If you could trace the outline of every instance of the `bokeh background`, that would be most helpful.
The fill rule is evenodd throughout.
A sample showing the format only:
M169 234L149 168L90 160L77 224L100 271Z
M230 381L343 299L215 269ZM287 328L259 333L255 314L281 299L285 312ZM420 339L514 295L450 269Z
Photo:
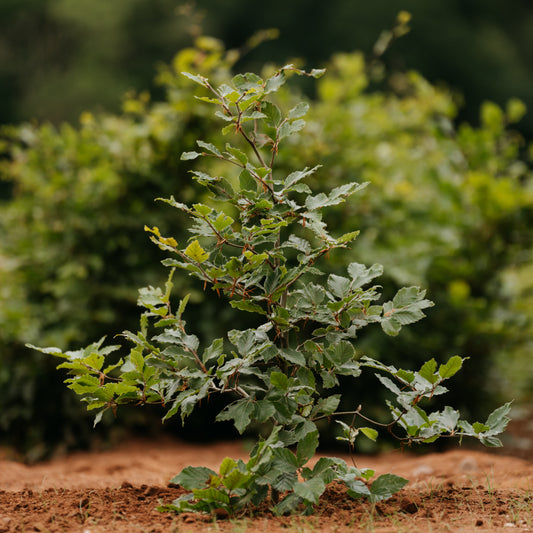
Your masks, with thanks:
M311 107L306 130L280 152L280 166L289 170L321 164L325 167L312 186L327 189L353 179L373 183L349 205L329 213L333 231L362 230L347 260L385 265L384 295L406 284L419 284L437 304L423 321L390 340L377 330L360 337L360 350L395 365L418 366L430 356L442 361L455 354L471 357L445 401L480 419L501 402L515 398L515 416L527 413L533 393L533 260L533 187L532 183L533 97L533 5L529 0L395 1L314 0L283 2L144 0L2 0L0 12L0 443L32 462L56 451L112 441L134 433L155 434L161 430L157 410L125 409L116 421L106 418L95 432L89 415L63 383L55 362L26 348L25 343L72 349L137 326L136 289L162 283L168 274L160 264L162 256L143 231L144 224L159 226L164 233L186 238L185 220L152 199L173 194L190 203L204 193L193 185L178 157L199 139L221 140L209 108L194 99L195 88L178 73L185 70L203 73L222 83L241 70L261 72L291 62L306 68L327 68L329 73L316 84L291 84L281 96L287 105L296 99L309 99ZM181 279L176 294L192 293L190 325L206 341L242 317L188 279ZM212 406L202 409L185 428L170 423L168 430L189 439L211 438ZM385 415L371 377L355 391L347 386L347 402L369 404L377 417ZM231 436L231 428L220 425L219 438Z

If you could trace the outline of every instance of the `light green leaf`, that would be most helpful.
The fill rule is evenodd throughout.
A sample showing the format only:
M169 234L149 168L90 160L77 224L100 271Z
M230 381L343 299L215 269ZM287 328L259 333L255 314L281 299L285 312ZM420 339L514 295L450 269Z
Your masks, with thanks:
M195 82L207 88L207 84L208 80L204 77L199 75L195 75L188 72L182 72L181 74L186 77Z
M288 116L289 120L292 120L300 118L306 115L309 109L309 104L305 102L300 102L300 103L290 110L287 116Z
M196 212L202 216L206 216L210 214L213 210L210 207L200 203L195 203L197 204L193 204L193 208L194 208Z
M270 94L270 93L278 91L281 86L286 82L287 78L283 70L281 70L274 75L266 81L265 88L265 94Z
M510 419L507 415L509 414L511 407L511 402L509 402L492 412L487 419L486 425L490 427L491 434L495 434L500 433L504 431Z
M208 151L217 156L222 157L222 155L220 152L213 144L204 142L205 141L197 140L197 144L202 148L203 148Z
M245 153L229 144L226 144L226 150L238 161L243 165L246 166L248 163L248 158Z
M295 171L288 175L284 182L284 188L289 189L294 186L297 182L314 173L322 166L318 165L312 168L306 168L301 171Z
M446 364L440 365L439 370L439 374L442 379L447 379L451 377L460 370L462 366L463 360L460 356L453 356L448 360Z
M432 384L435 384L439 379L438 375L436 375L437 364L434 358L424 363L420 370L419 370L418 374L427 381Z
M366 265L354 262L349 264L347 270L351 277L352 278L353 288L359 288L373 280L373 279L382 275L383 273L383 269L382 265L374 264L370 267L366 267Z
M189 257L195 261L199 263L203 263L208 259L209 255L201 246L198 241L199 240L195 240L185 249L184 253Z
M187 152L183 152L180 158L182 160L192 160L202 155L202 154L197 152L191 151Z
M365 436L375 442L378 436L378 432L375 429L366 427L358 427L359 431L365 435Z
M231 225L234 221L234 219L224 213L219 213L216 219L212 222L214 227L216 231L221 232L222 232Z
M355 231L344 234L335 240L337 244L344 244L352 241L359 235L360 231Z
M238 462L231 458L227 457L221 462L219 469L219 473L220 477L223 477L229 474L232 470L236 468Z
M312 69L309 75L315 78L319 78L323 76L325 74L326 70L327 69Z
M328 278L327 283L329 290L336 296L341 299L348 295L350 291L351 287L351 280L345 277L339 276L332 273Z
M282 139L291 135L301 130L305 127L305 120L299 119L292 122L284 122L279 129L279 139Z

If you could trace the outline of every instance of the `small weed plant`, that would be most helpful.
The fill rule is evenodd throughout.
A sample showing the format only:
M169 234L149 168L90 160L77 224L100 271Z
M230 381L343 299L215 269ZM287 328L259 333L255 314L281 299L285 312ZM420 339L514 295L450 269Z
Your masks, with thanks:
M319 444L319 425L329 422L338 424L341 439L353 448L360 435L376 441L380 431L392 433L405 444L433 442L441 437L473 437L488 446L501 446L497 435L506 428L509 403L493 412L484 423L468 423L451 407L430 413L423 408L424 402L447 391L443 383L461 369L464 359L456 355L440 366L433 358L416 371L398 369L360 354L353 345L361 328L375 323L388 335L397 335L402 327L420 320L431 303L419 287L403 287L391 300L380 304L380 286L373 283L382 273L382 266L349 263L343 274L326 274L320 268L334 250L346 248L357 236L357 230L337 237L328 233L323 210L346 201L367 184L349 183L315 195L304 180L320 170L318 166L285 173L275 167L279 145L304 128L308 104L300 102L285 113L276 103L276 93L291 75L320 77L322 69L306 73L288 64L266 80L252 73L234 76L231 85L214 86L206 77L184 73L203 88L200 99L217 108L215 114L224 124L222 132L232 140L222 147L198 140L198 151L184 153L180 159L215 158L228 169L224 177L193 170L193 178L209 190L204 202L186 206L173 197L161 200L191 217L191 238L182 246L171 236L163 236L157 227L147 228L152 240L170 256L162 262L171 269L166 288L141 288L138 303L143 308L139 331L122 333L132 346L127 357L111 365L109 355L121 348L100 341L78 351L64 352L56 348L36 348L65 360L57 367L68 370L67 384L96 414L96 424L106 410L116 411L123 404L161 404L166 410L164 420L178 415L183 422L200 402L214 395L228 395L232 401L217 414L217 421L231 421L241 434L251 426L263 428L247 462L226 458L217 472L205 467L187 467L171 481L190 491L163 509L208 512L223 510L233 516L268 501L276 513L311 512L328 484L335 481L345 485L349 496L376 502L390 497L408 481L388 473L375 478L373 470L361 470L334 456L310 464ZM198 337L188 332L184 317L188 296L174 306L171 296L175 269L187 272L228 300L234 309L255 315L257 328L233 329L202 348ZM362 405L340 410L339 379L356 381L364 371L371 371L391 394L389 422L371 420Z

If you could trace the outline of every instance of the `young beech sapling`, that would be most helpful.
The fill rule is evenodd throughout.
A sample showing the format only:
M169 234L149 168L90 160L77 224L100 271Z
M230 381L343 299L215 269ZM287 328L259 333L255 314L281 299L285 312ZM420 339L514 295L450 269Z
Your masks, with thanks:
M440 366L431 358L417 372L399 369L359 354L353 346L360 329L376 322L387 335L397 335L402 327L424 318L423 310L432 305L419 287L401 288L391 301L380 303L380 287L373 282L383 273L380 265L347 264L344 275L326 274L318 268L333 250L345 248L357 237L357 230L337 237L329 234L323 215L325 209L343 202L368 184L350 183L314 195L304 179L319 170L319 166L297 170L287 175L275 169L279 144L302 129L309 104L301 102L285 113L275 104L275 94L291 75L320 77L322 69L306 73L288 64L266 80L252 73L234 76L231 85L214 86L203 76L183 73L202 87L201 99L216 108L215 114L224 126L222 132L232 140L222 147L198 140L198 151L183 153L182 160L211 157L228 166L226 177L194 171L193 178L208 189L210 196L204 202L188 206L172 198L161 200L192 218L190 241L182 246L172 237L161 235L158 227L146 228L154 242L170 256L162 262L171 269L165 289L149 287L139 290L139 305L143 308L139 331L121 334L133 345L127 356L115 364L106 364L107 356L120 347L104 345L103 339L81 350L65 353L54 347L39 350L65 359L59 366L70 372L66 383L97 413L95 424L106 410L116 411L121 404L161 404L166 410L164 421L178 414L183 422L199 402L217 393L233 399L215 418L232 421L241 434L253 423L264 428L247 462L225 458L217 472L204 467L187 467L171 481L190 491L162 510L213 512L222 508L231 515L250 509L268 499L277 513L311 512L330 481L345 484L348 496L376 501L388 498L408 481L390 473L374 478L374 471L358 469L337 458L323 458L309 466L319 444L318 420L338 423L342 439L352 448L360 435L376 441L380 431L388 431L407 444L432 442L441 437L474 437L487 446L501 446L497 437L508 423L509 403L493 412L484 423L469 424L451 407L430 413L423 408L424 401L448 391L442 384L460 370L464 360L456 355ZM187 296L175 308L171 300L172 278L176 269L184 270L223 297L237 310L257 315L257 328L233 329L204 348L187 329L183 318ZM389 422L372 421L365 413L364 403L340 412L339 376L355 381L369 368L392 395Z

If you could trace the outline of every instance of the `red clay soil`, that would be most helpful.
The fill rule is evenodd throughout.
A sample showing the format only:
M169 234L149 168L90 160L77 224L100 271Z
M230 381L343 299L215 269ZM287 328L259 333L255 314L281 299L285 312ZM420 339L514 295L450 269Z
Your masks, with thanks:
M169 503L182 493L181 489L168 485L168 481L186 465L203 465L215 469L224 457L247 458L244 446L238 442L209 445L192 445L166 439L152 441L136 441L121 445L109 451L71 454L32 466L0 459L0 532L65 532L98 533L148 532L152 533L222 531L251 532L342 532L367 531L384 532L505 532L533 531L533 463L524 459L462 449L419 456L398 452L372 457L355 457L358 468L372 467L378 474L389 472L406 477L412 481L396 496L373 506L366 502L352 500L338 487L330 485L312 517L290 516L277 518L265 511L257 516L234 519L214 518L204 515L160 513L154 508L162 502Z

